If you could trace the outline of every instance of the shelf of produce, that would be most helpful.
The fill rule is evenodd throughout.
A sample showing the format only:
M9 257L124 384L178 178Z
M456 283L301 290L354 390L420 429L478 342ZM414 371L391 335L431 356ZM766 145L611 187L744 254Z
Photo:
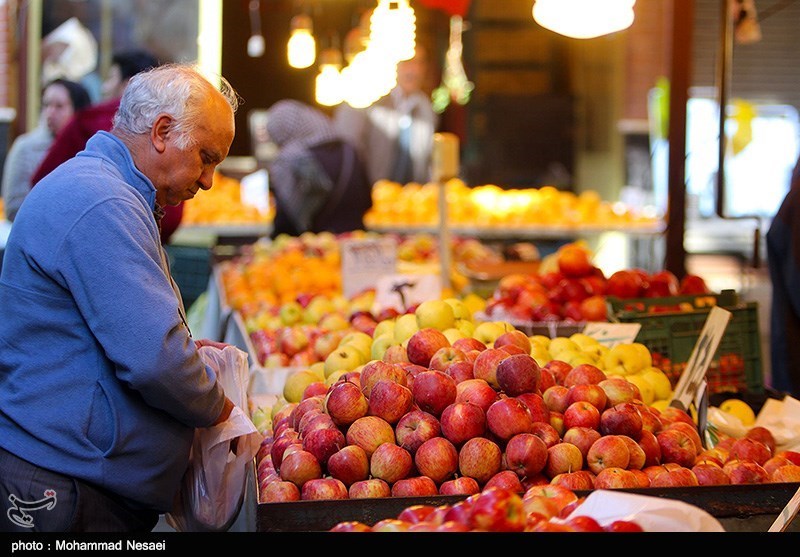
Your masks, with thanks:
M627 489L621 491L655 497L661 497L682 501L700 508L717 518L728 532L747 531L766 531L800 486L800 483L770 483L766 484L659 488ZM406 507L419 504L436 505L451 504L466 498L463 496L435 496L431 497L393 497L376 499L305 501L258 504L256 515L256 529L262 532L291 531L327 531L340 521L359 521L371 525L382 519L395 517ZM800 531L800 520L789 525L789 531ZM575 491L579 497L587 495L591 492Z
M594 235L611 232L618 232L634 236L654 236L662 234L666 228L663 222L636 225L599 226L585 225L581 226L561 225L545 225L523 226L507 225L492 227L487 227L452 225L449 228L451 234L478 238L484 240L541 239L563 240L585 235ZM368 230L383 233L406 234L417 234L421 233L434 234L438 233L438 225L398 225L376 226L368 226Z
M257 238L270 236L272 232L272 224L242 224L240 225L229 224L225 225L183 225L178 228L171 239L171 243L176 243L195 244L200 242L212 245L230 238Z

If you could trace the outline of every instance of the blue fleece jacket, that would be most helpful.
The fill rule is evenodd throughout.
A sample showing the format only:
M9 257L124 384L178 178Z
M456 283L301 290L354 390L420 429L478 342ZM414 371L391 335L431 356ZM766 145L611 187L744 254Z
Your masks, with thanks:
M60 166L33 188L19 212L7 242L0 280L0 446L41 467L82 479L162 512L169 510L187 464L194 428L210 425L222 410L224 395L213 371L202 363L183 318L181 301L172 286L154 214L156 188L137 168L126 145L108 132L98 132L79 155Z

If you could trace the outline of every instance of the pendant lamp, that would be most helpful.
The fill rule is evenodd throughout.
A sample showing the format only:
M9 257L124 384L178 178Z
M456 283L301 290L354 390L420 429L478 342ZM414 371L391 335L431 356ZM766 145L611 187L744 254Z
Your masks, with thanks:
M634 17L633 7L636 0L535 0L532 12L534 20L543 27L571 38L588 39L616 32L627 28L633 23Z

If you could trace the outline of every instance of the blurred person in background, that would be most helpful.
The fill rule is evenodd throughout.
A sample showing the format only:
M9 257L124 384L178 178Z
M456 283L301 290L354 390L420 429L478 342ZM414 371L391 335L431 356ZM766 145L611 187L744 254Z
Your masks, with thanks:
M31 178L53 142L55 136L67 125L74 113L88 106L91 101L87 90L79 83L63 79L54 79L44 86L42 94L42 105L40 119L36 128L17 137L10 148L3 168L2 189L6 218L13 222L19 208L32 186Z
M800 397L800 185L800 159L798 159L791 178L789 190L771 223L766 238L768 268L772 287L770 327L771 385L776 390Z
M425 184L433 178L431 164L434 134L438 123L438 117L432 107L430 96L424 89L428 74L428 51L418 43L414 58L400 62L397 66L397 84L391 92L366 108L353 108L344 102L335 109L334 120L337 131L354 143L365 162L371 185L384 178L404 185L410 182Z
M171 511L189 460L195 430L224 422L234 408L212 366L205 364L198 348L224 344L192 338L179 290L172 279L158 229L163 207L174 205L212 187L215 168L227 155L234 137L238 96L224 78L217 87L192 65L163 65L133 77L123 96L110 132L99 130L80 153L49 173L27 196L8 237L0 280L0 497L9 512L0 513L0 532L151 532L161 514Z
M337 132L328 116L316 108L295 100L286 99L274 103L266 113L266 135L279 149L277 155L268 165L269 187L276 199L276 213L273 229L273 237L283 232L295 236L307 231L316 232L327 231L337 233L363 229L363 216L371 205L371 188L364 165L355 147Z
M57 136L32 178L33 187L44 177L65 161L73 157L85 147L87 140L100 130L107 131L111 129L113 117L119 107L120 99L130 79L140 72L158 66L160 63L156 57L144 50L133 50L114 53L106 78L101 86L102 101L75 113L71 120ZM165 208L166 213L162 223L162 243L166 244L181 222L183 205Z

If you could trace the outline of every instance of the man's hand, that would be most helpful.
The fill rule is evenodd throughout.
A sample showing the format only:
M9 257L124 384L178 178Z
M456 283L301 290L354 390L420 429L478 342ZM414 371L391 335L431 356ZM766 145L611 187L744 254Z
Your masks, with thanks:
M212 425L215 426L227 420L229 417L234 407L234 405L226 395L222 411L218 417Z
M197 349L203 346L212 346L220 349L224 349L226 347L231 345L226 343L211 340L207 339L200 339L194 341Z

